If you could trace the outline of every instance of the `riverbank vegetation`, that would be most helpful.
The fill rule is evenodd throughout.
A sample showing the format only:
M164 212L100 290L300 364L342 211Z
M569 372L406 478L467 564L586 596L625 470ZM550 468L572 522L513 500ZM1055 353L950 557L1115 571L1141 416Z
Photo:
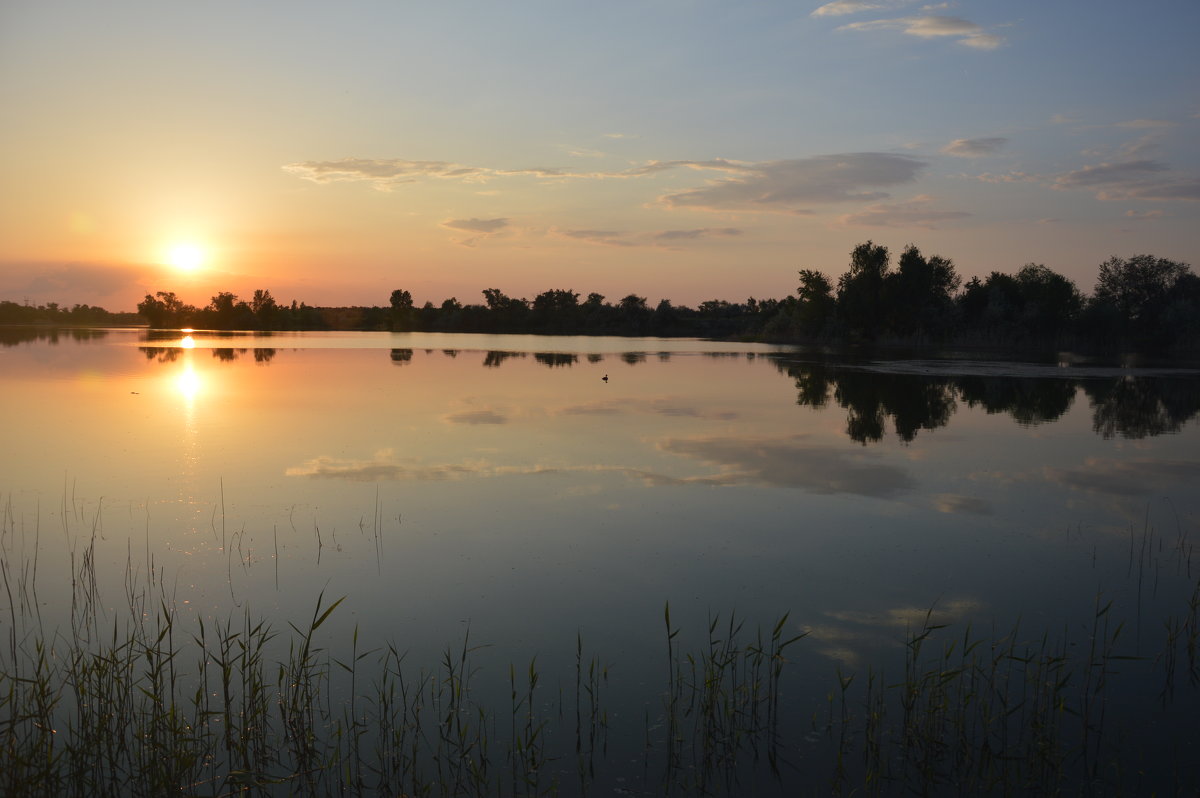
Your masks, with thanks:
M833 344L843 343L972 344L999 346L1045 346L1166 351L1193 348L1200 332L1200 280L1187 265L1148 255L1111 259L1100 265L1092 295L1085 295L1072 281L1041 264L1028 264L1012 275L996 271L963 283L951 260L937 255L926 256L911 244L894 260L886 247L867 241L851 251L849 268L834 282L817 269L800 270L796 294L781 299L711 300L690 308L662 298L656 305L633 293L612 302L600 294L553 288L530 299L513 297L494 287L482 290L483 303L462 303L455 297L419 305L407 289L393 289L385 306L322 309L295 302L279 305L268 290L257 290L248 302L231 293L218 293L204 309L187 305L170 291L147 296L137 308L151 326L226 329L358 329L454 332L684 336Z
M392 289L386 304L375 306L327 307L278 302L268 289L257 289L249 299L221 291L203 308L185 303L171 290L146 295L133 316L80 305L65 309L54 303L35 307L0 301L0 323L70 325L147 323L150 327L228 330L352 330L708 337L828 345L853 344L938 345L1087 350L1136 350L1160 353L1195 353L1200 339L1200 279L1188 265L1149 255L1111 258L1098 266L1097 282L1087 295L1073 281L1041 264L1030 263L1013 273L995 272L963 282L950 258L925 254L910 244L894 259L888 248L868 240L851 250L848 269L835 281L816 269L800 269L796 293L781 299L709 300L692 307L630 294L612 302L602 294L552 288L530 299L509 296L496 287L482 290L482 302L462 302L456 297L419 304L406 288Z

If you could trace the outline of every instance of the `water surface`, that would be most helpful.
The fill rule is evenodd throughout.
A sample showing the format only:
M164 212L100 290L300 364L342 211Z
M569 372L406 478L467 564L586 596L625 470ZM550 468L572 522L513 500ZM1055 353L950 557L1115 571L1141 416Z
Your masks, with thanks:
M105 334L9 337L0 351L0 400L7 456L0 463L10 559L37 553L45 584L71 573L71 555L95 535L107 606L117 614L130 573L154 569L184 612L215 619L248 607L280 622L310 616L317 595L344 596L337 629L397 641L419 660L470 633L499 661L569 663L578 633L633 681L646 682L662 646L662 608L669 601L676 623L702 634L712 613L732 613L767 626L787 611L789 633L808 632L791 666L823 685L836 668L861 669L897 655L908 630L928 617L954 626L1086 634L1099 596L1118 602L1131 621L1125 639L1132 653L1152 658L1162 649L1162 617L1182 610L1196 578L1189 555L1200 515L1199 375L1187 370L1138 370L964 361L843 362L774 346L681 340L361 333L290 333L262 336L111 331ZM43 584L39 598L50 624L66 604Z

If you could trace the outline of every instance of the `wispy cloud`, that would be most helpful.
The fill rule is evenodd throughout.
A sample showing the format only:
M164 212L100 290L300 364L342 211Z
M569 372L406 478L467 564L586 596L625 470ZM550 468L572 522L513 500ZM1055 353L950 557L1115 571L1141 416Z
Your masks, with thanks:
M1137 160L1119 163L1106 163L1091 165L1060 175L1055 182L1059 187L1070 188L1108 185L1144 179L1147 175L1167 171L1167 167L1163 164L1153 160Z
M748 483L800 489L816 494L847 494L881 498L887 498L911 489L917 483L905 470L862 453L810 445L802 436L785 436L776 438L734 437L713 437L669 439L659 443L659 450L718 466L721 473L703 478L711 484L729 484Z
M726 421L738 418L738 413L734 411L705 410L678 399L667 397L650 399L627 398L602 400L567 406L555 411L557 415L605 415L646 414Z
M555 167L532 167L516 169L498 169L438 161L414 161L402 159L377 159L347 158L330 161L309 161L287 164L282 167L284 171L306 180L321 184L339 182L366 182L378 189L387 191L401 185L430 180L445 180L472 183L481 183L497 177L527 177L557 179L611 177L628 176L623 173L581 172Z
M1140 119L1135 119L1116 123L1117 127L1136 129L1160 129L1174 126L1175 123L1164 120Z
M984 182L991 183L1041 182L1044 179L1039 175L1018 171L1015 171L1004 174L984 173L974 176L974 179Z
M570 229L566 230L553 230L554 234L562 237L599 245L626 247L636 246L636 243L625 238L626 234L620 231L591 229Z
M483 425L499 425L508 423L508 417L492 409L480 409L449 414L443 417L446 422L454 424Z
M743 231L738 228L706 228L684 230L666 230L651 234L654 239L660 241L677 241L716 237L729 237L742 235Z
M873 204L858 212L844 215L838 219L841 224L847 226L912 227L927 229L934 229L938 223L960 219L971 216L970 212L935 209L932 198L924 194L903 202Z
M935 507L941 513L956 514L990 515L994 512L991 502L975 497L953 494L939 494L935 499Z
M867 152L826 155L764 162L745 162L726 159L650 161L618 171L576 171L559 168L500 169L438 161L414 161L399 159L352 159L300 162L282 166L286 172L318 184L361 181L383 191L422 181L453 181L476 183L499 178L528 177L569 180L643 179L675 170L716 172L724 176L711 179L705 185L673 192L659 198L660 204L672 208L810 213L804 206L830 202L877 201L890 196L878 188L912 182L927 163L907 155ZM569 236L611 244L620 237L603 230L566 231ZM450 220L457 225L488 223L498 220Z
M442 226L453 229L481 233L494 233L509 226L509 219L501 217L502 218L482 219L477 218L463 219L453 219L442 222Z
M723 168L730 176L711 181L705 186L665 195L659 201L669 208L787 212L803 212L809 205L853 201L876 201L888 198L888 194L877 189L913 182L927 163L911 156L885 153L850 153L747 164L726 164Z
M938 602L933 607L901 606L885 609L879 612L868 612L852 610L834 611L825 612L826 616L839 621L871 626L885 626L897 628L919 628L927 622L931 624L949 624L962 621L979 612L984 606L979 600L970 598L956 598Z
M940 151L944 154L960 157L980 157L994 154L1000 151L1009 140L1003 137L987 137L985 138L963 139L955 140L942 147Z
M1164 162L1143 158L1139 159L1118 160L1086 165L1077 169L1057 174L1033 174L1016 171L1005 174L983 173L972 177L977 180L990 183L1035 182L1060 190L1093 190L1097 199L1112 201L1145 200L1150 201L1200 201L1200 178L1177 174Z
M1126 461L1090 457L1081 467L1064 469L1047 467L1042 470L1047 479L1070 488L1109 497L1134 497L1161 493L1164 485L1195 484L1200 477L1200 461L1143 459Z
M1090 165L1056 176L1052 185L1059 189L1092 189L1097 191L1097 199L1108 200L1200 201L1200 178L1171 176L1169 167L1160 162L1146 159L1128 161Z
M961 44L975 49L986 50L997 49L1005 43L1003 37L988 33L982 26L959 17L935 15L926 15L874 20L851 23L838 27L838 31L857 31L862 32L882 30L896 30L908 35L924 39L945 38L955 38Z
M841 16L864 12L897 8L911 3L913 0L834 0L819 7L811 12L811 16L817 17L828 16Z
M487 219L474 218L464 219L452 219L443 221L440 225L452 230L462 231L473 234L463 238L452 239L455 243L468 247L474 247L481 241L503 234L510 226L509 219L502 217Z

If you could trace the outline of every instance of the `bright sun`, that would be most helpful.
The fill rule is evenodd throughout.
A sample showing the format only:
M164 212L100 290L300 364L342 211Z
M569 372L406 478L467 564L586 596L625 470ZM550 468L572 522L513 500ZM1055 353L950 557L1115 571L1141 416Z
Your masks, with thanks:
M195 271L205 263L205 252L199 245L192 243L179 243L172 246L168 253L167 262L176 269L186 272Z

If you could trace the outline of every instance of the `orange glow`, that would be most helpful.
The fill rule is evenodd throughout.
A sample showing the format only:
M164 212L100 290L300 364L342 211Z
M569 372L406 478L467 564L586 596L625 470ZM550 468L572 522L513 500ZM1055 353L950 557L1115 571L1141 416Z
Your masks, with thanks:
M193 402L201 391L203 387L203 382L200 377L195 371L189 363L180 374L176 377L176 386L180 392L189 403Z
M193 272L201 268L207 262L207 254L203 248L196 243L188 242L181 242L173 245L169 250L166 259L167 263L178 270L184 272Z

